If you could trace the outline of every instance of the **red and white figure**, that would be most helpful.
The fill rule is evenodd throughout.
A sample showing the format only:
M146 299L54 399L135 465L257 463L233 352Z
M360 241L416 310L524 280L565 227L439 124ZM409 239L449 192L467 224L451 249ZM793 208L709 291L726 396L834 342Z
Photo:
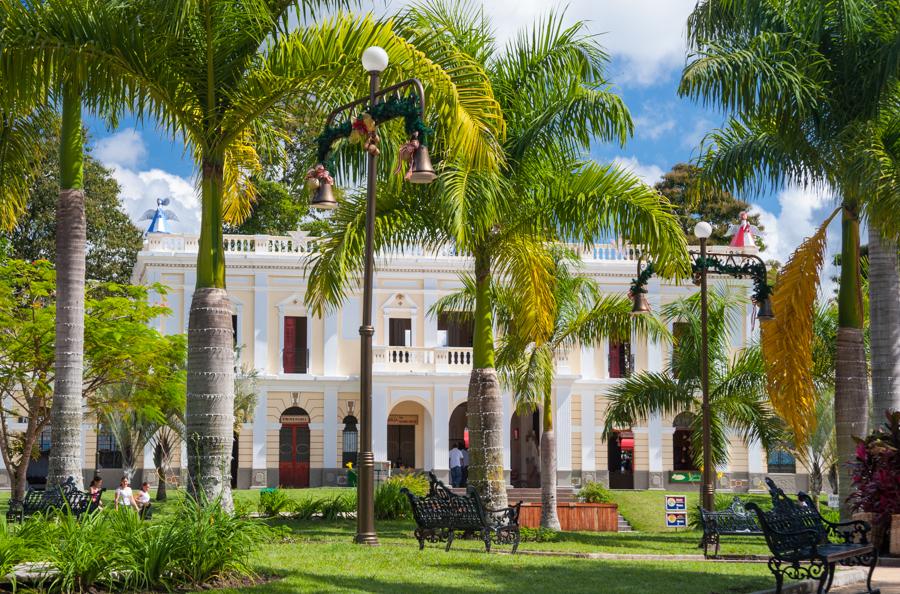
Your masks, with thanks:
M754 238L764 236L757 227L749 223L748 217L748 213L745 211L740 213L740 223L736 225L731 225L728 230L725 236L732 236L730 247L757 247Z

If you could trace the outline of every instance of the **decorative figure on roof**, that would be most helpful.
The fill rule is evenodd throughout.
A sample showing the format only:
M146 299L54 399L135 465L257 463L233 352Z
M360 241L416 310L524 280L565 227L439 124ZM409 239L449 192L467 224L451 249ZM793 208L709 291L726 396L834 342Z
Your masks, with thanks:
M760 230L755 226L749 223L748 218L748 213L744 211L740 213L740 223L736 225L731 225L727 231L726 236L733 236L729 246L738 248L749 247L756 247L755 238L764 236Z
M161 198L157 200L157 208L148 210L141 216L140 220L150 220L151 222L146 232L147 234L152 233L169 233L167 226L167 221L179 221L177 215L171 210L162 208L170 204L170 198Z

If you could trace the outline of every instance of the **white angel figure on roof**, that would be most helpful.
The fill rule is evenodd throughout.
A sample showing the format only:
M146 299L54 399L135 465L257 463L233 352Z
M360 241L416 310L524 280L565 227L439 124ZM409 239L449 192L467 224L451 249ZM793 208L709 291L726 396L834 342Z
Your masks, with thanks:
M162 208L170 204L170 198L159 198L157 201L157 208L148 210L141 216L139 220L149 220L152 222L145 233L168 233L166 222L171 221L179 221L177 215L171 210Z

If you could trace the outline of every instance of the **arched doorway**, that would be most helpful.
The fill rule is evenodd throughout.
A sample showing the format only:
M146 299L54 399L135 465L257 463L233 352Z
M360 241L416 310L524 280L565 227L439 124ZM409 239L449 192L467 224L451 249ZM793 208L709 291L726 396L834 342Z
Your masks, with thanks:
M285 487L305 488L309 486L310 444L309 415L305 410L299 407L290 407L283 412L280 419L281 425L279 436L279 483Z
M387 431L387 456L393 470L408 469L421 469L426 467L424 452L426 421L426 409L418 402L406 401L393 406L388 416Z
M449 427L448 434L449 438L448 449L452 449L453 446L461 442L468 446L467 411L467 403L464 402L455 407L451 415L448 423Z
M526 487L533 488L540 487L540 436L541 432L540 417L540 410L522 414L518 413L514 414L511 420L510 443L510 482L515 487Z
M629 429L613 431L607 443L608 457L609 485L611 489L634 489L633 463L634 447L634 433Z

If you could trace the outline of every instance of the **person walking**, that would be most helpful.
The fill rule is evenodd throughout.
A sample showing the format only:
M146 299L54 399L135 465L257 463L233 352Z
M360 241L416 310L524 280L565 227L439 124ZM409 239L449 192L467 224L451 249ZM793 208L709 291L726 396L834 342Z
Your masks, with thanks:
M149 519L150 517L151 500L149 490L150 490L150 486L149 482L143 482L140 490L136 495L135 499L140 516L143 519Z
M459 446L462 444L456 443L449 453L449 459L451 483L451 487L460 487L462 482L462 472L463 454Z
M116 489L114 501L115 509L118 511L120 504L137 510L138 506L131 488L129 480L127 477L123 477L118 488Z
M92 512L96 510L102 509L102 495L104 490L102 487L103 478L98 475L96 475L92 480L89 487L88 495L89 497L88 512Z
M468 476L469 466L469 453L468 448L463 442L461 451L462 455L462 468L461 487L467 487Z

